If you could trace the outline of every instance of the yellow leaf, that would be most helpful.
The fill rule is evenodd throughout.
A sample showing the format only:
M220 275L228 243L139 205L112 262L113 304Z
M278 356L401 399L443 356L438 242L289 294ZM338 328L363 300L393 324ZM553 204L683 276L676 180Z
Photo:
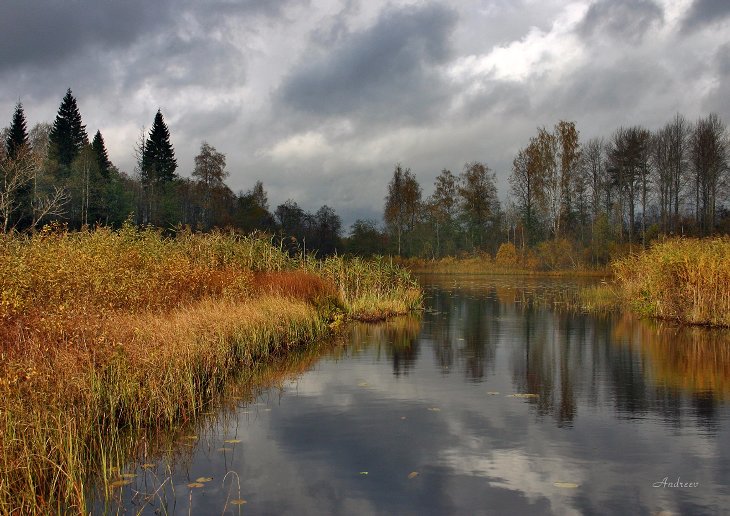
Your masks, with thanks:
M235 499L230 501L230 503L233 505L242 505L247 503L247 501L243 499Z
M408 478L411 479L416 478L419 474L418 472L414 471L410 473L409 472Z
M239 443L242 441L239 439L227 439L229 440L224 440L224 443L235 444L235 443Z
M204 484L199 482L192 482L187 484L187 486L190 488L199 488L204 487Z
M127 485L131 483L131 480L125 479L121 479L113 482L109 484L111 488L116 488L121 487Z
M214 479L211 477L199 477L194 481L197 483L204 483L212 481Z

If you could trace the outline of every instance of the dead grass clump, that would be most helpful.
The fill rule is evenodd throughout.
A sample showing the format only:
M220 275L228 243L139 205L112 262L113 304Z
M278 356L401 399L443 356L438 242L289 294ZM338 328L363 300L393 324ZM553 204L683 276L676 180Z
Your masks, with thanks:
M628 256L614 263L614 269L625 299L640 315L675 320L683 323L719 326L730 326L730 237L702 239L676 238L657 243L645 252Z

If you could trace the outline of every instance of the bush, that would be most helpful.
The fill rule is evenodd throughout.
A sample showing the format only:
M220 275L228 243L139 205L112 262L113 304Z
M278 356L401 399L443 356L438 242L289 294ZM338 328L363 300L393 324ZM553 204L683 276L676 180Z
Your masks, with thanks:
M518 264L518 255L517 250L514 244L509 242L500 245L495 257L495 261L497 265L508 268L515 268Z

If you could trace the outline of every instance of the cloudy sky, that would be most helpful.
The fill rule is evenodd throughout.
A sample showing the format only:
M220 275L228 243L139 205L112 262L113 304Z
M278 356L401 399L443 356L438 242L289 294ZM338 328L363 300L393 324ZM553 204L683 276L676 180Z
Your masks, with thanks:
M158 107L166 118L182 175L189 175L203 139L226 154L232 190L248 190L258 178L263 181L273 207L291 197L309 211L327 203L341 214L347 226L357 217L380 218L386 187L396 161L413 170L428 196L435 177L443 167L459 173L466 161L483 160L496 172L502 197L506 199L511 159L540 125L551 126L560 119L576 120L583 139L610 134L617 126L639 124L656 129L679 111L692 120L713 111L730 123L730 0L463 0L459 1L369 0L3 0L0 4L0 92L0 125L9 125L15 103L22 100L29 123L52 122L67 87L73 89L89 134L102 130L113 162L123 171L133 170L133 147L143 126L149 128Z

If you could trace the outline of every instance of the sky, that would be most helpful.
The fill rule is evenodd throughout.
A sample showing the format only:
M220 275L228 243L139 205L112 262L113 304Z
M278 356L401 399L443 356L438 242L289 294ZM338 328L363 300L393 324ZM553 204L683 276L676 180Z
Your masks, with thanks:
M0 127L10 125L15 103L22 101L30 129L36 122L52 122L67 88L73 90L89 135L102 131L113 164L131 174L134 167L134 146L143 128L149 129L157 109L161 109L170 130L181 176L189 176L203 140L227 156L228 184L235 192L251 188L257 180L263 181L272 208L290 198L310 212L325 204L336 209L347 228L357 218L381 219L384 197L396 162L412 169L428 197L438 174L444 167L458 174L466 162L483 161L496 173L501 200L506 201L512 158L542 126L551 127L560 120L575 120L582 140L609 135L620 126L640 124L651 129L661 127L678 112L693 120L713 112L730 123L730 0L487 0L433 1L393 0L2 0L0 8Z

